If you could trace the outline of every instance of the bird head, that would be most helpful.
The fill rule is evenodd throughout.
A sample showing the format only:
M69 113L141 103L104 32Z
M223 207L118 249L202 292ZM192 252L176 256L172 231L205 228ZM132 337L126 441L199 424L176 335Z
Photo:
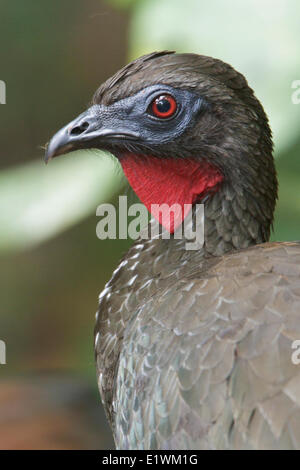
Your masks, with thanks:
M98 149L107 150L117 157L132 188L150 211L153 204L192 204L208 200L223 187L224 197L229 197L234 187L235 193L248 197L265 227L265 239L272 221L277 191L276 174L273 161L271 133L265 112L244 77L229 65L217 59L193 54L178 54L166 51L146 55L130 63L99 87L94 96L90 107L62 129L51 139L46 152L45 160L79 149ZM170 222L166 228L172 233L182 220Z

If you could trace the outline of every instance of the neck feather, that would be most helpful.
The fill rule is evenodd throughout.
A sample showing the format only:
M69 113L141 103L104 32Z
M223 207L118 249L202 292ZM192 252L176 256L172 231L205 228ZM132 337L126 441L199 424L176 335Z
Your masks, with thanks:
M137 195L156 219L172 234L182 222L183 218L188 212L183 210L184 204L189 204L191 208L195 203L204 203L204 245L202 250L204 254L218 256L232 250L241 249L270 240L269 239L277 190L266 193L265 188L261 187L262 195L252 191L254 183L250 184L242 179L233 183L228 174L225 179L217 167L204 160L148 157L142 155L128 154L122 157L121 162L125 174ZM161 219L161 212L154 212L153 205L161 205L164 204L172 205L178 203L182 210L176 219L176 214L166 221ZM173 239L171 234L171 240L166 240L177 249L181 246L180 241ZM197 209L194 206L193 216L194 220ZM184 247L186 240L182 240L182 247ZM276 176L274 172L274 177L276 187Z

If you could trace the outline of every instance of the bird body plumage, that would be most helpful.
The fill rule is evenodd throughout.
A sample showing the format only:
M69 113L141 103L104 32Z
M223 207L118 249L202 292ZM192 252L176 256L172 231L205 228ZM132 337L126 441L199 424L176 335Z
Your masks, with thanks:
M218 257L203 258L200 253L172 250L161 240L154 243L138 240L117 269L100 299L99 314L95 331L100 332L95 345L101 395L114 431L117 447L126 449L255 449L300 448L300 369L292 363L292 342L300 337L300 243L267 243Z

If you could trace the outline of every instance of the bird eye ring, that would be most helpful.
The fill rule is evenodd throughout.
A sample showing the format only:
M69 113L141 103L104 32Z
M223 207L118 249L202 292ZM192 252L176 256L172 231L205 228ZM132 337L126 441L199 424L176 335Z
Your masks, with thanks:
M176 101L172 96L168 94L163 94L165 95L160 95L153 100L150 106L153 115L159 118L165 119L170 117L174 115L177 109L177 105Z

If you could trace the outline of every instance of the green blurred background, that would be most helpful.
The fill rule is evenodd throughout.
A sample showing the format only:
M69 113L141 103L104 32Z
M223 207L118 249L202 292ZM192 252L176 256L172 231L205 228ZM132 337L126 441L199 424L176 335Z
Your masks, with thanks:
M202 0L40 0L0 0L0 80L5 80L7 89L6 104L0 106L1 133L0 148L0 338L7 344L7 365L0 365L0 448L109 448L113 445L97 392L93 352L93 327L98 295L130 241L99 241L96 237L96 208L99 203L112 201L122 190L125 181L114 160L99 152L78 152L56 160L46 167L43 162L43 147L54 132L85 109L96 87L130 59L154 50L167 49L211 55L227 61L244 74L268 113L274 133L275 147L280 188L273 239L290 240L300 239L300 106L292 103L292 82L300 79L300 4L298 0Z

